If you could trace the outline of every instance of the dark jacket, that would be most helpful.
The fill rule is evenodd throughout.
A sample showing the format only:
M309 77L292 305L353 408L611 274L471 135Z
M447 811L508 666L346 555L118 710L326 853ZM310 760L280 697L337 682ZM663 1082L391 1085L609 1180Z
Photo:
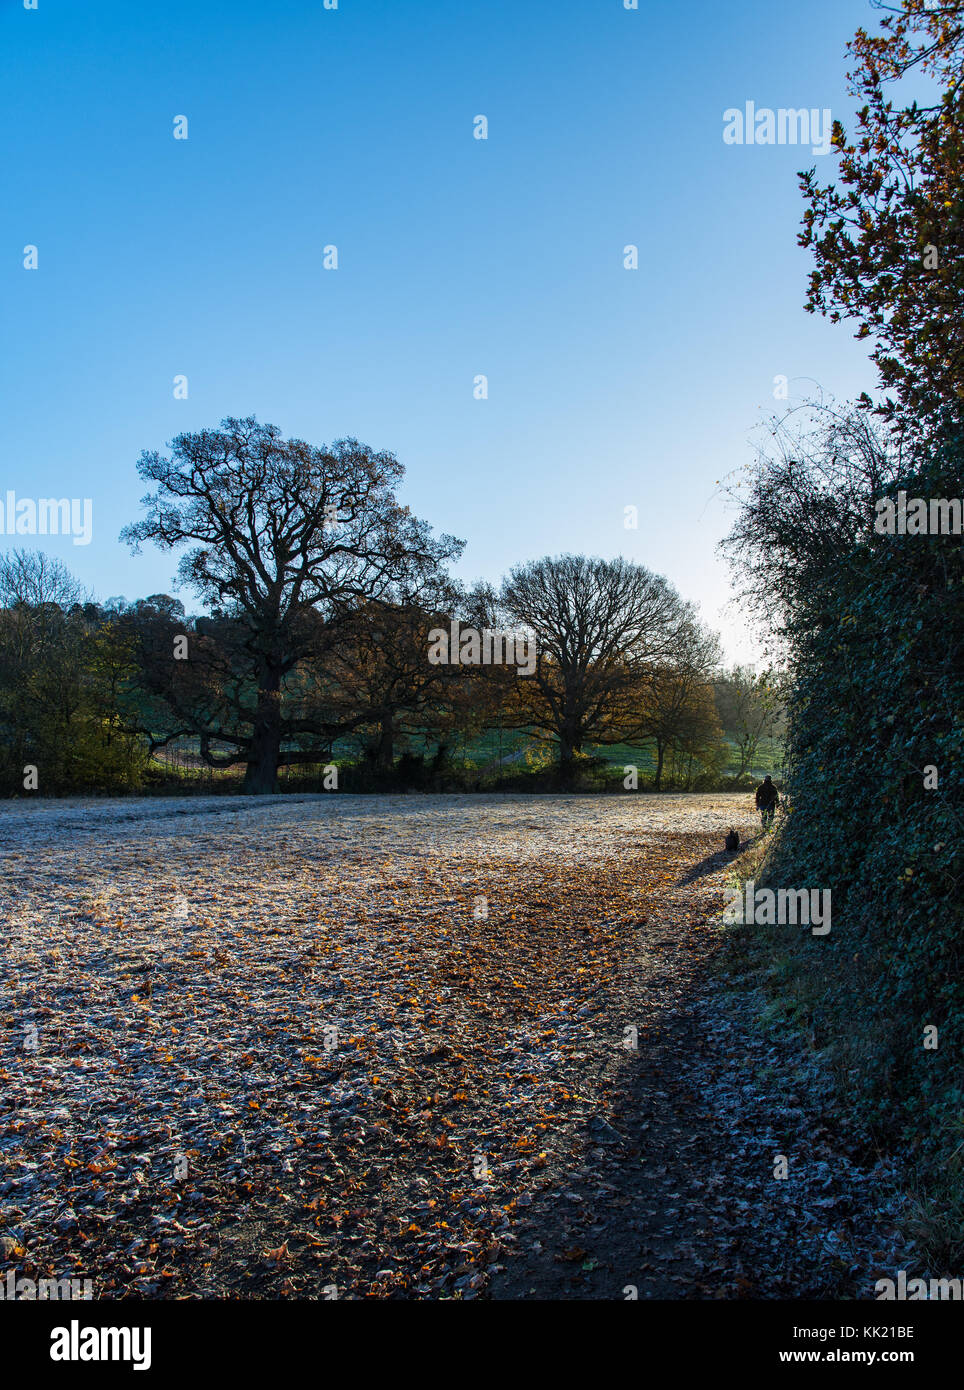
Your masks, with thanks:
M776 786L771 782L764 781L756 790L755 798L757 808L762 809L766 807L776 805L779 800L779 796Z

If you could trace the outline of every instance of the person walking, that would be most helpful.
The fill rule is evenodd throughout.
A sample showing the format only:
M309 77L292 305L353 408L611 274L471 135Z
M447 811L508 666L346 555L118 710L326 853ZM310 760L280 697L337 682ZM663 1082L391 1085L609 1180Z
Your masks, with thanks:
M768 773L756 790L755 799L756 807L761 813L762 826L764 830L768 829L772 824L776 807L779 801L779 794Z

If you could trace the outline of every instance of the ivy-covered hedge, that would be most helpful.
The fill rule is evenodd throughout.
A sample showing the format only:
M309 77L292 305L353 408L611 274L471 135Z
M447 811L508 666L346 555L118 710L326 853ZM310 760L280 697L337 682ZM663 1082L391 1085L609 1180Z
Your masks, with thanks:
M875 535L869 529L828 566L798 567L785 632L791 654L788 685L788 739L784 789L789 811L758 872L759 886L831 888L833 929L824 938L792 926L744 928L745 944L764 962L770 985L836 1067L846 1099L873 1134L897 1144L946 1194L956 1190L960 1216L964 1145L964 690L964 538L958 535ZM930 498L964 497L964 441L952 439L915 470L891 481L886 494ZM964 1259L964 1226L954 1247Z

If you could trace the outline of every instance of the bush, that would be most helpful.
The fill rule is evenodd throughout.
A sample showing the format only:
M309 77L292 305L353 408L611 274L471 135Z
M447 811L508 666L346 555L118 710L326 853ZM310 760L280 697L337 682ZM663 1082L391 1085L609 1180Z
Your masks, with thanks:
M964 556L960 536L859 536L826 573L810 572L792 596L787 632L791 654L785 787L792 808L761 869L762 885L831 888L833 929L824 939L783 927L745 929L746 946L766 960L770 987L809 1022L815 1044L825 1050L851 1105L873 1134L914 1155L932 1195L952 1177L960 1208L960 1152L964 1131L964 910L961 891L964 758ZM954 438L886 490L927 498L960 497L964 491L964 441ZM944 1254L964 1258L964 1226L943 1229ZM924 1049L924 1029L937 1027L937 1050Z

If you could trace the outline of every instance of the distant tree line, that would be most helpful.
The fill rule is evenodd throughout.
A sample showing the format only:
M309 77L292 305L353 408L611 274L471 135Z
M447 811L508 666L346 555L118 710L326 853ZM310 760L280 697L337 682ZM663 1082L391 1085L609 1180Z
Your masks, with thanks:
M464 587L447 572L462 543L450 536L434 537L394 496L402 469L394 457L349 440L315 448L249 418L174 439L169 457L145 452L137 467L154 488L144 499L145 517L123 533L135 549L146 541L181 552L178 579L201 599L203 612L192 616L169 594L102 606L86 600L64 567L41 553L11 552L0 562L0 719L7 790L29 789L30 767L39 792L134 788L157 777L159 751L188 741L204 766L242 771L245 792L276 792L281 768L327 765L347 739L371 769L390 776L415 745L438 771L457 744L493 727L526 732L551 750L559 787L575 786L590 748L616 744L651 750L655 788L663 784L667 760L687 759L706 775L719 776L727 759L720 714L739 748L739 775L750 768L761 738L775 727L776 700L765 683L743 669L722 676L717 641L666 580L633 563L565 555L516 566L500 586ZM429 660L429 633L455 622L474 630L524 633L535 655L527 675L514 665Z

